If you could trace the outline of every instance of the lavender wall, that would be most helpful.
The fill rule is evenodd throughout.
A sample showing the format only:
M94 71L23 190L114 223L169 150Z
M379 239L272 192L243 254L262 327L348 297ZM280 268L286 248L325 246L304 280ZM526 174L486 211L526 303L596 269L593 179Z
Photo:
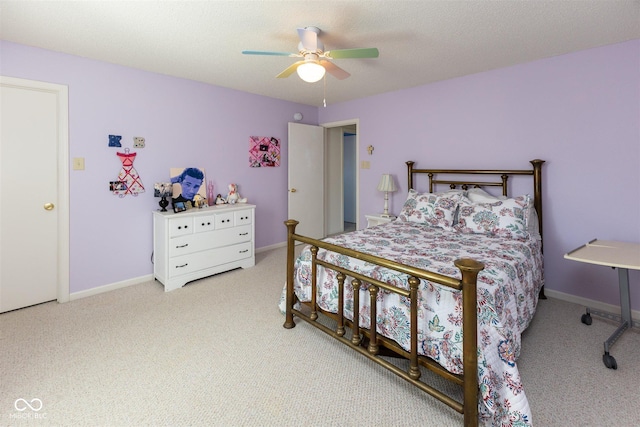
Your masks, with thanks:
M150 190L136 198L130 196L120 199L107 192L107 183L117 175L120 165L113 148L107 147L107 134L119 133L130 148L132 136L145 136L147 144L134 163L148 191L154 182L167 179L169 168L195 164L204 167L220 193L229 182L238 182L241 194L257 205L257 248L282 243L286 237L281 223L286 217L287 124L296 110L303 113L306 123L327 123L359 118L360 158L371 162L371 170L360 170L361 223L366 213L381 211L383 196L375 190L380 173L393 172L402 190L392 196L391 209L398 213L406 193L405 160L416 160L418 167L527 168L531 159L544 158L545 244L547 288L613 304L618 304L617 275L612 270L563 260L563 254L595 237L639 242L640 234L640 39L349 102L320 109L0 41L0 75L68 84L70 112L70 157L85 157L86 171L70 171L71 225L71 293L151 274L151 211L157 204ZM249 169L246 162L249 135L272 135L283 139L283 166L272 169ZM525 180L515 180L514 193L530 191ZM640 293L634 285L633 307L640 308ZM376 147L372 157L366 153L368 144ZM631 282L638 283L640 275L632 271Z
M402 190L393 195L392 207L395 214L401 208L406 190L406 160L415 160L418 167L501 168L528 168L530 159L540 158L546 160L543 171L545 260L546 283L549 289L617 305L619 301L616 272L611 269L564 260L563 254L594 238L640 242L640 39L565 55L327 107L319 112L320 124L355 118L359 118L360 158L371 162L370 170L360 170L361 215L380 211L384 199L375 189L380 175L391 170L397 177ZM632 285L633 309L640 309L640 288ZM515 186L515 193L531 192L522 181ZM630 280L635 286L640 282L640 274L632 270ZM369 144L376 148L371 157L365 150Z
M64 84L69 86L70 157L84 157L86 170L70 172L70 293L152 274L152 210L158 207L153 191L154 182L167 181L170 167L197 166L205 168L208 178L214 182L216 192L226 195L228 183L238 183L241 195L256 205L256 248L282 243L287 236L283 222L287 215L287 123L296 111L302 112L307 123L317 123L317 108L146 72L7 42L0 42L0 75ZM137 197L118 198L108 191L108 182L115 179L121 167L115 148L108 147L108 134L123 135L123 145L138 153L134 164L147 191ZM279 137L283 143L282 162L279 168L248 168L248 138L252 135ZM131 143L134 136L146 137L146 148L134 150Z

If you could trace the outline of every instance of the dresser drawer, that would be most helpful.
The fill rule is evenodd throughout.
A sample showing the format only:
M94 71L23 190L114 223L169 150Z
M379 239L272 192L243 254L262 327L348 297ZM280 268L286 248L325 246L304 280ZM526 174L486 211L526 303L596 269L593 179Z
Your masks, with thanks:
M248 209L247 210L243 210L241 211L235 212L235 225L239 225L250 224L252 223L252 210Z
M229 212L225 213L220 213L215 215L215 228L218 229L226 228L235 226L234 225L234 213L232 212Z
M181 236L193 233L193 217L186 217L184 218L173 218L168 221L169 225L169 236L172 237Z
M252 245L251 241L230 246L224 247L204 251L179 257L171 258L169 262L169 276L174 277L190 273L209 268L214 264L218 265L232 262L253 256Z
M179 256L223 246L227 246L238 243L252 240L252 229L250 225L243 226L211 231L170 239L169 248L169 257Z
M194 217L194 227L195 233L210 231L215 229L215 221L216 215L202 215Z

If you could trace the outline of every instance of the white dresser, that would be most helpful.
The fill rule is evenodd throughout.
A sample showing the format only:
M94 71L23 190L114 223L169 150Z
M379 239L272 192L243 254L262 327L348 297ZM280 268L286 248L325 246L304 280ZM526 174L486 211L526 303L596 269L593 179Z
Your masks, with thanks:
M153 242L154 258L154 278L164 285L166 292L182 287L188 282L222 272L238 268L247 268L255 265L255 234L254 219L255 205L245 204L211 206L200 209L195 208L180 213L153 211L154 238Z

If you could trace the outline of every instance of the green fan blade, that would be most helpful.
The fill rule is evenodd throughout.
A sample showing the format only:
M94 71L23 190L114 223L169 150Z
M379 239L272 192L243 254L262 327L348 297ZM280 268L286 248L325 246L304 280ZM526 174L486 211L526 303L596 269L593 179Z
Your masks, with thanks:
M343 49L327 51L324 54L325 57L334 59L357 58L376 58L379 56L379 52L377 48L355 48L353 49Z

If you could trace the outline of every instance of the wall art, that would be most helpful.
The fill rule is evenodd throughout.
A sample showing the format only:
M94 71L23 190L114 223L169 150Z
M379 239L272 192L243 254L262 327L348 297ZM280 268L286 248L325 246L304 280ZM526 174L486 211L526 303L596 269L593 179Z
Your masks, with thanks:
M206 203L207 197L206 193L207 189L205 184L205 169L198 167L186 167L184 168L170 168L170 174L173 191L173 204L176 205L177 203L184 204L186 208L199 207Z
M251 136L249 139L249 161L250 167L278 167L280 164L280 153L281 145L280 140L274 137L267 137Z

